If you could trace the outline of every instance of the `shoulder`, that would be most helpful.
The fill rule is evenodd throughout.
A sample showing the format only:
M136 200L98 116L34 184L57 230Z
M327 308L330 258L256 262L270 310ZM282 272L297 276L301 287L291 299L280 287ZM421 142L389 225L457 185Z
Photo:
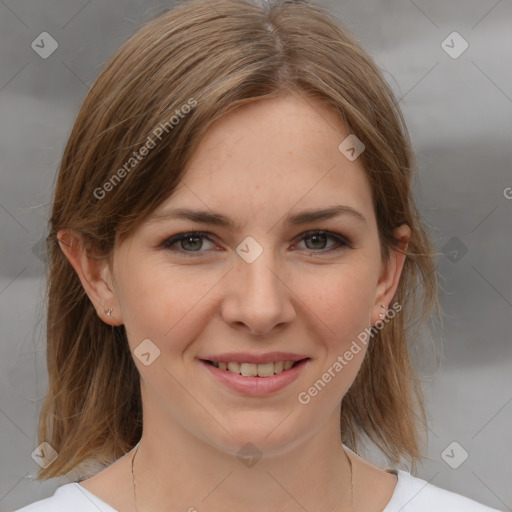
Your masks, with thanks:
M18 509L13 512L69 512L71 509L74 512L118 512L77 483L73 482L57 488L53 496L37 501L22 508Z
M500 512L496 509L493 509L461 495L435 486L402 470L393 470L398 477L398 481L394 492L390 501L383 512L430 512L434 510L438 512Z

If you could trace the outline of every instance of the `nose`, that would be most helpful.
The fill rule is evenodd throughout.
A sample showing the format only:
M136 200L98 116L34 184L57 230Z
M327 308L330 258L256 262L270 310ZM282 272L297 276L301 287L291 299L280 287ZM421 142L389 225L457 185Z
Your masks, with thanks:
M232 327L248 331L255 335L269 335L274 330L283 328L293 320L296 315L292 300L294 295L281 266L277 265L271 251L264 251L255 261L249 263L237 256L233 270L229 275L229 283L225 289L226 293L222 304L221 313L224 321Z

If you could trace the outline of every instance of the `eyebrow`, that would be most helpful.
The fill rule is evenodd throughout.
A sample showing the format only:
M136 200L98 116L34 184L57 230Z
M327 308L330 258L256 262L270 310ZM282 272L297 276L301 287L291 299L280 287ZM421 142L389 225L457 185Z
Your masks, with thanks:
M148 223L152 224L175 219L183 219L198 223L211 224L221 227L226 227L232 231L236 230L240 230L240 225L228 217L222 214L214 212L201 210L196 210L185 208L176 208L178 209L165 210L150 217ZM333 218L341 216L348 216L358 220L366 225L367 222L364 216L358 211L351 207L343 205L336 205L321 209L317 209L305 210L298 213L288 215L285 220L290 225L300 225Z

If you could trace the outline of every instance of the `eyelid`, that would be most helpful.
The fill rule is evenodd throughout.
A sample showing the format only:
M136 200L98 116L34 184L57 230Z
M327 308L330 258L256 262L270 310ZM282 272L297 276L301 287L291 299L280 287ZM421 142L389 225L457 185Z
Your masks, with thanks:
M339 242L341 246L345 246L349 248L354 248L352 243L346 236L327 230L317 229L313 229L304 232L299 235L299 242L308 236L317 235L324 235L327 237L333 238ZM321 253L324 252L328 252L328 250L323 250L315 251L311 249L309 251Z
M215 234L205 231L188 231L186 232L181 232L166 238L163 241L159 246L163 248L168 248L180 242L180 241L189 237L196 237L206 239L214 243ZM195 251L180 251L191 253ZM205 252L203 251L197 251L200 252Z
M294 245L301 242L310 236L319 235L336 240L336 245L330 248L317 250L313 249L303 249L303 251L308 251L309 255L316 255L320 256L326 254L333 253L346 248L353 249L354 247L351 241L345 236L331 231L319 229L313 229L301 233L294 239ZM184 254L188 256L196 257L212 251L186 251L182 249L173 250L171 247L177 245L180 241L190 237L195 237L207 240L215 244L215 235L207 231L186 231L166 238L159 246L159 248L166 249L180 254Z

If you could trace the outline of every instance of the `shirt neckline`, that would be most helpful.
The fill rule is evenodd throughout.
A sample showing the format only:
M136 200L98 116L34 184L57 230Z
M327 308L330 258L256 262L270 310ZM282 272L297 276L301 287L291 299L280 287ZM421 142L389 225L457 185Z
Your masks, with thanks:
M81 486L79 482L73 482L68 485L72 485L88 499L95 505L100 506L100 510L103 512L120 512L101 499L93 493L87 489L85 487Z
M385 471L394 475L397 476L397 481L391 497L382 512L393 512L397 508L396 505L402 492L403 484L405 476L409 474L399 469L391 468L384 468Z
M409 474L402 470L391 468L382 468L387 472L397 476L397 482L393 491L393 493L389 501L381 512L393 512L394 508L398 502L402 493L402 490L406 476L410 476ZM119 512L119 511L82 486L81 486L79 482L73 482L68 485L74 485L77 490L82 493L95 504L102 506L102 512Z

